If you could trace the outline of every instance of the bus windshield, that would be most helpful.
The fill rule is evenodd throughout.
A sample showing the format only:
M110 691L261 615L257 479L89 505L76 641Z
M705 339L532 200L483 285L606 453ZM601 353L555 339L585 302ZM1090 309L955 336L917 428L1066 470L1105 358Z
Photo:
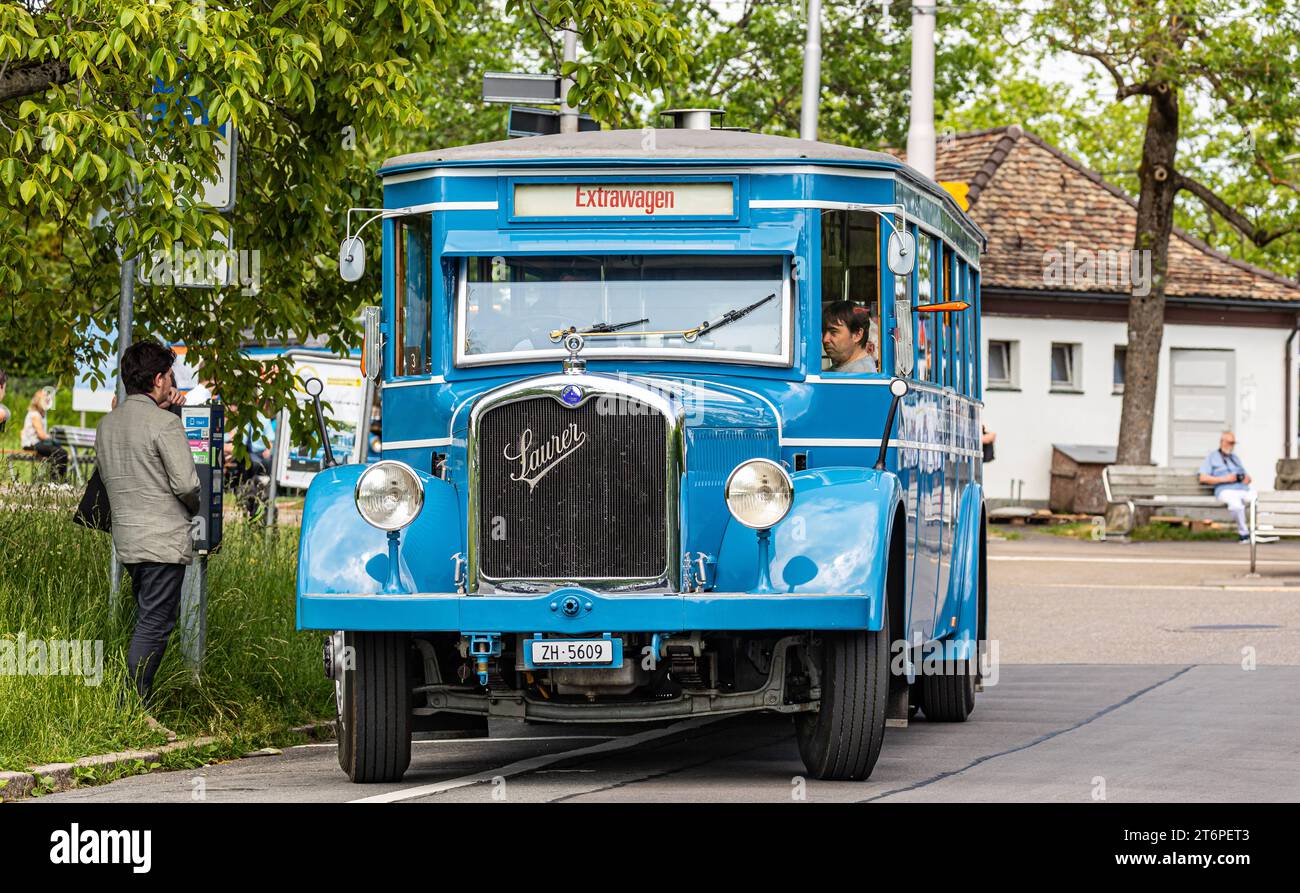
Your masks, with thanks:
M571 255L468 257L462 261L458 319L458 363L518 361L527 353L565 354L559 342L564 332L575 331L585 336L583 356L697 354L706 359L774 363L788 363L790 317L785 258L768 255Z

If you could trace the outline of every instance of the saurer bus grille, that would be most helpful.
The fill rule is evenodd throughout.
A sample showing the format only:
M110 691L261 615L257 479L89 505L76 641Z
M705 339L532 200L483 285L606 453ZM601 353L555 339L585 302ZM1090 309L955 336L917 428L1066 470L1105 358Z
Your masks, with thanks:
M593 396L574 410L547 396L508 403L484 413L479 426L479 539L482 576L493 579L548 579L657 578L666 571L665 454L666 419L654 408L629 398L609 394Z

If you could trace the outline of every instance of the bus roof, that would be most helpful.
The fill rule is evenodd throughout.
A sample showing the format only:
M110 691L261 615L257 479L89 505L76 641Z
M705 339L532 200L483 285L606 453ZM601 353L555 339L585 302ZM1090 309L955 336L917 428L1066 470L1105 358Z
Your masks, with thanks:
M986 236L943 188L891 154L829 143L742 131L687 129L606 130L511 139L431 150L392 157L381 166L379 176L389 176L407 171L450 166L576 166L584 163L597 165L678 166L690 164L771 165L811 164L891 170L935 197L986 245Z
M689 129L624 130L594 131L503 140L402 155L387 160L379 173L387 175L398 170L450 164L509 163L556 161L571 163L583 160L609 161L632 160L640 162L696 162L829 163L891 168L907 167L896 157L881 152L779 136L737 131ZM654 140L646 139L652 131Z

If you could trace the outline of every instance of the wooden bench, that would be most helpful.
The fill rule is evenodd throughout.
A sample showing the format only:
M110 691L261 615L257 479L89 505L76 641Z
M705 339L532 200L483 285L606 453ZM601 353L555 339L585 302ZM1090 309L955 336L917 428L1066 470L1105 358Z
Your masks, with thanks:
M1102 479L1106 500L1109 505L1126 505L1129 510L1128 526L1122 533L1130 532L1135 523L1137 507L1171 507L1223 509L1224 504L1214 496L1214 486L1200 483L1198 470L1150 466L1109 465L1103 470Z
M50 430L50 438L68 452L72 470L77 481L82 482L86 477L82 472L82 462L92 458L88 454L93 454L95 447L96 429L71 426L53 426Z
M1256 541L1263 537L1300 537L1300 491L1270 491L1259 493L1256 500L1248 505L1248 525L1250 533L1250 574L1256 573Z

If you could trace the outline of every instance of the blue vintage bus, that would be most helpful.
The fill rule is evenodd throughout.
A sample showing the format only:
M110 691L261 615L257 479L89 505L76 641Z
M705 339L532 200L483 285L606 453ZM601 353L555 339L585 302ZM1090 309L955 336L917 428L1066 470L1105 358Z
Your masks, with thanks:
M791 715L807 772L821 779L864 779L873 771L888 720L964 721L979 686L978 646L986 639L985 508L981 485L979 267L985 236L942 188L888 154L706 126L679 127L536 137L403 155L383 164L384 208L350 211L340 270L354 280L365 266L361 230L382 231L383 306L366 316L366 371L382 381L383 461L322 471L305 497L297 586L298 628L327 631L324 666L336 685L340 764L354 782L396 781L408 767L413 730L486 728L488 716L543 722L643 722L760 710Z

